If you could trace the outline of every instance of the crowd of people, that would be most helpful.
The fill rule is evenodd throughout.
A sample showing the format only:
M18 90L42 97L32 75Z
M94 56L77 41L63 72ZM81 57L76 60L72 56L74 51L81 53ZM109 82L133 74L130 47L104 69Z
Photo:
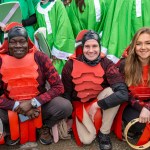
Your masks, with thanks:
M22 145L27 145L32 143L36 145L37 135L38 133L39 141L43 144L50 144L53 142L58 142L59 136L59 124L63 119L66 126L68 121L72 119L71 129L75 138L77 145L87 144L91 144L96 137L101 150L112 150L112 144L110 136L110 132L114 130L115 134L116 123L121 122L125 126L134 119L139 117L139 122L132 127L129 131L135 138L142 134L146 126L150 126L150 27L150 19L146 18L149 12L148 6L149 0L138 1L112 0L28 0L2 0L0 3L4 4L7 2L19 2L22 13L22 23L13 22L9 24L0 24L1 45L0 51L0 122L3 126L3 135L0 134L0 144L15 145L19 143ZM41 31L45 38L51 51L51 58L46 54L40 51L36 41L39 37L36 37L36 30ZM120 120L116 119L118 115L122 116ZM150 131L146 134L150 137ZM123 13L125 17L122 17Z

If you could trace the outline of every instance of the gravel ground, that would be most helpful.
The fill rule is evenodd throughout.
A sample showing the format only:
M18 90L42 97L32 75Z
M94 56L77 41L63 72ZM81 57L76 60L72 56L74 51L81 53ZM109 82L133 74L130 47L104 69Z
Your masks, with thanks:
M37 141L38 146L35 148L30 149L32 148L27 149L29 150L99 150L98 144L96 140L95 141L94 140L92 144L81 147L78 147L75 142L73 138L70 140L61 140L57 143L56 144L54 143L50 145L43 145L38 142ZM113 150L131 150L133 149L129 147L127 143L123 141L119 141L112 132L111 137L113 146ZM7 150L16 149L14 150L18 149L19 150L19 146L15 146L11 147L3 145L0 145L0 150ZM148 149L146 150L150 150L150 148Z

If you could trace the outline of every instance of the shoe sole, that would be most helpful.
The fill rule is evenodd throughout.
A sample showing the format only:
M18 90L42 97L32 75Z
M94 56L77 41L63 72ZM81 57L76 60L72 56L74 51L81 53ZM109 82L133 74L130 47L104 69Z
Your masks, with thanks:
M37 142L27 142L27 143L20 145L20 149L23 150L34 150L32 149L38 150L37 146L38 148L38 146Z
M6 142L7 145L12 146L16 145L20 140L19 138L18 140L17 140L13 143L11 144L7 144Z
M45 143L41 140L39 140L41 144L46 145L52 144L53 142L52 141L48 143Z

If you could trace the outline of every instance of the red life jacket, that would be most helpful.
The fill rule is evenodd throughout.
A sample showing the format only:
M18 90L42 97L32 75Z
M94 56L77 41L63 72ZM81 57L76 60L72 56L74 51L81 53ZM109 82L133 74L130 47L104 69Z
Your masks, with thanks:
M2 76L2 80L7 87L7 91L8 91L5 95L13 100L21 101L24 100L30 100L35 97L39 94L38 88L37 88L39 84L38 83L36 79L38 78L38 71L37 73L38 66L35 61L34 58L34 52L35 51L31 50L30 51L26 56L21 59L18 59L14 57L10 56L6 54L0 54L2 61L2 65L0 71L0 72ZM40 128L42 125L41 113L38 118L27 121L22 123L18 121L18 115L17 113L12 111L8 111L9 121L10 127L11 139L14 140L18 139L20 136L20 143L23 144L29 141L31 141L31 142L36 140L36 127ZM20 128L19 126L20 123Z

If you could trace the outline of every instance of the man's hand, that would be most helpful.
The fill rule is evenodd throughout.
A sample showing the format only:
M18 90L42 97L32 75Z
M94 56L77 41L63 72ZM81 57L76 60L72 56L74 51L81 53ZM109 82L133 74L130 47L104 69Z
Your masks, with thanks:
M100 108L97 103L98 102L94 102L89 109L89 112L88 113L90 117L92 120L93 122L94 120L94 116L96 113L98 108L99 109Z
M38 109L32 109L28 111L25 115L29 117L31 119L37 118L39 116L40 112L40 110Z
M145 123L150 122L150 112L147 108L143 107L140 114L139 119L140 124L141 123Z
M20 102L19 106L18 106L13 110L16 112L20 114L24 114L23 115L26 113L30 110L31 110L32 106L31 104L31 100L25 100L27 101Z
M6 26L4 23L0 22L0 28L3 32L5 30Z
M35 33L34 36L37 41L39 40L38 37L38 33Z

